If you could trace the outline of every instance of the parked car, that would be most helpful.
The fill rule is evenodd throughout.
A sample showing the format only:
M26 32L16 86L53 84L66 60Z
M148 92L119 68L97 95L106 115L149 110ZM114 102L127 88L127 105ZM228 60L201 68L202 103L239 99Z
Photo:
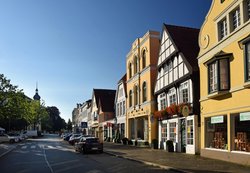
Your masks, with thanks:
M28 131L23 131L25 132L21 133L29 137L37 137L38 135L38 131L36 130L26 130Z
M0 142L9 142L10 143L19 142L19 138L16 136L10 136L6 134L0 134Z
M69 140L72 135L72 133L67 135L63 138L65 141L69 141Z
M87 153L93 151L97 151L101 153L103 152L103 142L102 144L99 140L99 138L93 137L81 137L79 141L75 143L75 151L78 151L83 153Z
M74 145L76 141L79 141L82 135L80 134L74 134L69 138L69 142L68 140L69 144Z

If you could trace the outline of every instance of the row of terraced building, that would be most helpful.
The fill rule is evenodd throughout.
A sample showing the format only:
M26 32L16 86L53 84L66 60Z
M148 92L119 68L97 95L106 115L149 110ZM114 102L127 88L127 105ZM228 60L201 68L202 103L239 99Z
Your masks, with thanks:
M183 152L191 154L201 154L202 156L250 165L250 35L250 0L213 0L210 8L201 29L163 24L161 33L154 31L148 31L143 37L135 39L126 57L126 72L117 83L117 89L93 89L92 98L82 104L78 104L73 111L72 116L75 131L80 131L85 134L90 134L98 137L104 141L119 142L123 139L127 138L138 145L153 145L156 140L160 149L166 149L166 141L172 140L175 152Z

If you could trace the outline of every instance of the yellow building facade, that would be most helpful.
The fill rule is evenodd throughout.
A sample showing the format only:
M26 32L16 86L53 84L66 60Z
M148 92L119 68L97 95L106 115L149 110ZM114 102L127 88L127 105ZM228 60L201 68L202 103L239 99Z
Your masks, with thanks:
M213 0L212 4L200 31L199 40L200 50L198 58L200 73L200 94L201 116L201 155L207 157L219 159L243 164L250 165L250 0Z
M133 43L130 51L127 55L126 61L127 77L127 93L126 110L127 114L126 119L126 131L127 137L133 141L137 141L138 143L142 143L146 142L151 143L152 139L157 138L157 121L154 120L153 113L155 110L156 104L153 93L156 80L157 70L157 63L159 48L159 44L160 33L153 31L149 31L141 38L136 39Z

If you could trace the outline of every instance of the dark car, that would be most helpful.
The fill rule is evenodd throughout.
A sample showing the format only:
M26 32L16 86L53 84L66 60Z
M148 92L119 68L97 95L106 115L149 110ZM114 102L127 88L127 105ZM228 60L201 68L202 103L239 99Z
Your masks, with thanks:
M87 153L92 151L96 151L100 153L104 152L103 151L103 142L102 144L99 140L99 138L93 137L84 137L80 138L79 142L75 143L75 151L78 151L83 153Z

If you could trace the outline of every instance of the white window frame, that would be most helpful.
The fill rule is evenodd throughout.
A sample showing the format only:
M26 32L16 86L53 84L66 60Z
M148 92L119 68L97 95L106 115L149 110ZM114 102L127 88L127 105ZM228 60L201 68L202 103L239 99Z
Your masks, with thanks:
M163 93L161 94L160 95L159 101L160 105L160 110L161 110L165 109L167 105L166 100L167 102L166 98L166 94L164 93Z
M188 83L189 85L188 81L185 82L180 85L180 103L189 103L190 101L189 87ZM183 91L186 90L187 93L184 95Z
M171 88L173 89L170 89L168 93L169 99L169 106L172 104L176 104L177 102L177 97L175 88Z
M220 21L218 23L218 27L219 37L219 41L225 38L228 34L227 21L226 17L224 18Z

